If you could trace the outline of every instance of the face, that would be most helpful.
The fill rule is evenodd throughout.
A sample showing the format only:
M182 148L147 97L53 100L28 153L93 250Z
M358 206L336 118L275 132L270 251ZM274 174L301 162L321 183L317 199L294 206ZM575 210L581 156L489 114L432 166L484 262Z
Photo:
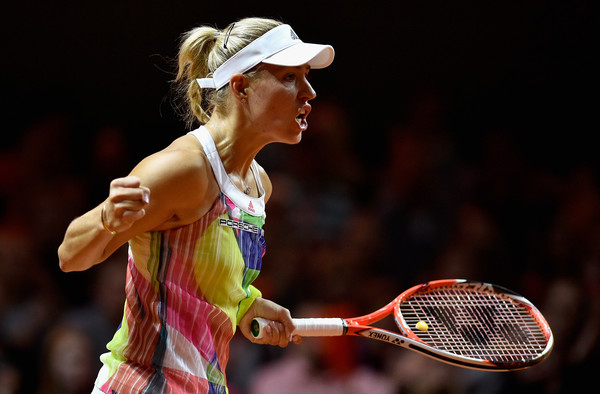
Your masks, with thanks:
M262 64L259 73L250 83L248 90L248 108L251 120L255 124L256 128L268 142L298 143L301 139L302 133L308 129L307 117L312 108L308 102L317 96L308 80L310 67L306 65L295 67L287 67Z

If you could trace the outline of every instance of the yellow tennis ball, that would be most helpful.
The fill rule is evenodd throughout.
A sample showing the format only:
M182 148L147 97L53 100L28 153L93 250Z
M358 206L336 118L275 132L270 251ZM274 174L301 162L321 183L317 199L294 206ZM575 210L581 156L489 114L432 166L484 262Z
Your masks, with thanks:
M415 326L416 328L417 329L421 331L426 331L428 330L428 326L426 322L421 320L422 321L417 322Z

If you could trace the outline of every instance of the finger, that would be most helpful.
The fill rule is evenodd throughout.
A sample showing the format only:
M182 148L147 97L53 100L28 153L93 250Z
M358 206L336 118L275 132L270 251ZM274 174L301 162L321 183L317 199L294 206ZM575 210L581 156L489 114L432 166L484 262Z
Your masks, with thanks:
M135 176L129 176L124 178L118 178L113 180L110 185L110 199L115 202L126 200L140 200L147 204L150 202L150 189L145 186L141 186L141 179Z
M275 344L283 348L287 347L290 341L291 337L291 336L286 334L286 328L283 324L279 322L275 322L276 330L275 337L274 335L274 340Z
M262 328L262 334L261 338L257 338L253 340L257 343L264 344L268 344L272 345L273 344L271 340L271 339L273 335L273 330L270 324L268 324Z
M110 228L120 232L125 230L129 228L132 224L140 219L145 216L146 212L144 208L140 203L140 207L135 209L125 209L122 207L116 206L112 209L110 214L107 208L103 220L108 224ZM104 206L108 206L111 204L107 204Z
M281 322L282 328L282 333L284 334L288 341L292 341L291 340L296 328L291 317L290 311L285 308L282 308L279 319L277 319Z
M112 202L115 203L128 200L135 201L139 201L145 204L149 203L149 197L150 193L148 188L144 188L138 187L134 188L128 187L129 188L121 187L115 187L111 188L109 197Z
M132 211L134 212L143 210L145 208L146 204L141 201L126 200L119 202L114 202L109 199L105 204L104 211L104 216L105 220L116 219L122 218L127 211Z
M289 315L288 319L284 319L283 322L285 329L286 337L291 341L293 336L296 329L296 328L291 317Z
M117 178L111 181L110 187L117 187L136 188L140 186L141 184L141 179L136 176L126 176L128 177Z
M114 211L116 217L121 217L128 211L139 211L145 208L147 204L140 200L124 200L114 204Z
M139 187L142 189L142 200L147 204L151 203L150 202L150 189L147 187L143 186Z
M140 219L144 216L146 212L145 209L135 211L131 210L126 210L123 214L123 221L128 221L126 222L132 223Z
M260 343L283 347L287 346L287 341L285 340L284 329L281 323L271 321L268 325L264 327L264 335Z

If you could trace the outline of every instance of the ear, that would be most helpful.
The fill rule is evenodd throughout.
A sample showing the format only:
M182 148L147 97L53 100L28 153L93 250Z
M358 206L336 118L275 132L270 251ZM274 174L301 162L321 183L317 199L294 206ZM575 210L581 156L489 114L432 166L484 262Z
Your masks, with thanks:
M233 95L237 100L246 99L247 97L246 89L248 88L249 83L247 78L240 73L239 73L232 76L229 83L230 90Z

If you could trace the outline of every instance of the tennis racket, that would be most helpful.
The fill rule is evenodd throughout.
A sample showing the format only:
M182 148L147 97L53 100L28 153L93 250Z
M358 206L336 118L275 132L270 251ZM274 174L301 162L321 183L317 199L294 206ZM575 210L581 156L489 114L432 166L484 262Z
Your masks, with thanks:
M404 347L440 361L460 367L492 371L508 371L522 369L536 365L548 357L553 347L553 336L550 327L538 309L525 298L508 289L487 283L458 279L433 281L415 286L405 291L386 306L370 314L353 318L315 318L293 319L296 329L293 334L303 336L335 336L350 335L366 337ZM370 326L392 313L400 333ZM262 329L270 322L262 318L255 318L250 326L254 337L260 338Z

